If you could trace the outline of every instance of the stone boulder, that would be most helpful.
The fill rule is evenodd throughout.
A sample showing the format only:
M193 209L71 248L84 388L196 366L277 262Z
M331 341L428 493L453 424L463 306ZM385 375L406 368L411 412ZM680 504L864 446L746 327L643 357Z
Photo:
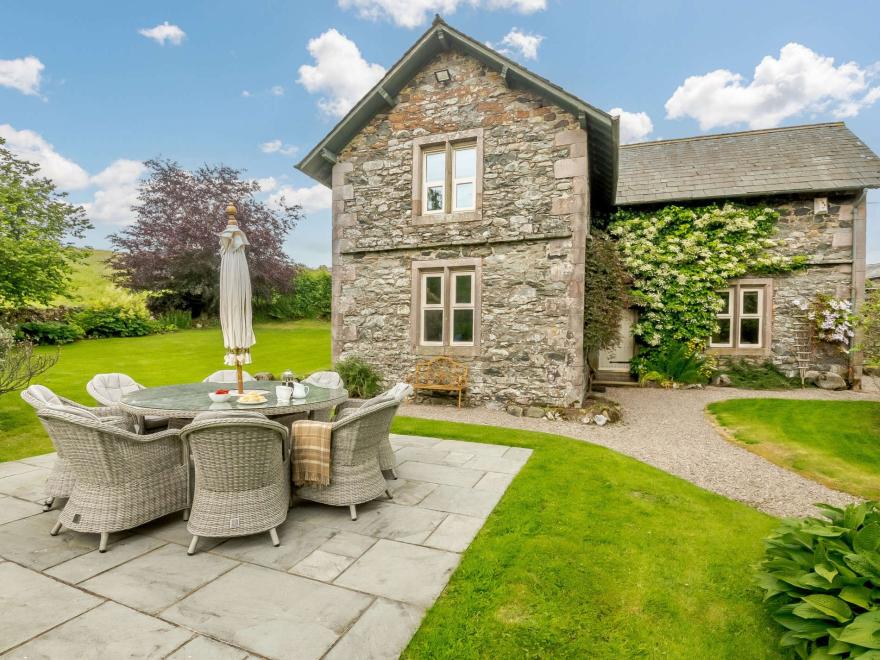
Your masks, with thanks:
M815 383L818 387L828 390L842 390L847 389L847 382L840 376L830 372L826 372L821 374L816 378Z
M729 375L721 373L713 379L712 384L719 387L727 387L731 385L731 379Z
M822 373L817 370L806 370L804 377L804 382L810 384L814 384L815 386L817 380Z
M529 406L525 409L524 414L525 416L531 418L542 418L544 415L544 411L542 408L535 406Z

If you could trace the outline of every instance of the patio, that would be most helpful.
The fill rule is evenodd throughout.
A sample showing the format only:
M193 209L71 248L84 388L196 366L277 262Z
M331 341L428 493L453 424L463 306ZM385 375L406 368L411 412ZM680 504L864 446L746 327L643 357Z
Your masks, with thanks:
M106 554L96 551L96 536L65 530L57 538L48 535L58 512L41 513L43 486L53 454L0 464L0 609L0 652L11 658L70 657L207 658L374 658L397 657L417 629L423 615L441 593L462 555L531 453L529 449L392 434L400 479L388 482L395 499L361 505L357 521L350 520L347 507L331 507L299 501L278 531L282 546L273 548L262 535L225 540L205 538L196 556L185 554L190 537L179 513L124 534L112 534Z

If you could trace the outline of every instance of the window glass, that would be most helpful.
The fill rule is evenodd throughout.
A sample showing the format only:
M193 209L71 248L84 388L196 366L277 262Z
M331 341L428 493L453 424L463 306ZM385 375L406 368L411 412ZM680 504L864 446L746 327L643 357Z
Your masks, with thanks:
M446 154L442 151L437 152L430 152L425 155L425 181L443 181L445 178L445 160Z
M455 209L469 209L474 207L474 185L471 181L466 183L460 183L456 184L455 192L456 196L455 201Z
M718 293L722 301L722 309L717 313L725 315L730 314L731 291L724 291Z
M731 319L717 319L718 331L712 336L711 343L714 344L720 344L727 345L731 343Z
M458 343L473 343L473 333L474 309L454 309L453 316L452 341Z
M760 344L760 320L756 318L751 318L747 319L741 319L740 324L740 335L739 340L740 344L756 345Z
M759 313L759 292L753 290L751 291L743 291L742 296L742 307L741 314L755 314Z
M438 275L436 276L427 276L425 279L425 303L429 305L442 304L442 276Z
M444 207L444 186L430 186L427 190L427 194L426 207L428 211L442 211Z
M454 178L459 179L475 177L476 171L476 150L473 146L468 148L459 148L454 151Z
M423 342L442 343L443 339L442 333L443 323L443 309L426 309L423 313Z
M454 302L457 304L470 304L472 301L472 275L468 274L464 275L455 275L455 295Z

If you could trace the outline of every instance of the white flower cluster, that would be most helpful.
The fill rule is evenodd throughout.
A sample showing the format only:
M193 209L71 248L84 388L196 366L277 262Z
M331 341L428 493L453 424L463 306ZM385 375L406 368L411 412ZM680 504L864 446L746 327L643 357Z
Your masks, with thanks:
M824 296L820 296L808 314L808 318L816 323L817 334L821 340L834 344L839 344L845 347L849 346L854 335L852 305L849 300Z

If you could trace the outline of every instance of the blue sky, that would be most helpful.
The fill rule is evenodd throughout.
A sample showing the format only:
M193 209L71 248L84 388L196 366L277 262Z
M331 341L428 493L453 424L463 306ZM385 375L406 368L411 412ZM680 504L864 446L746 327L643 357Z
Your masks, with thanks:
M478 39L494 44L527 66L602 109L622 108L624 130L634 141L842 119L876 152L880 152L880 51L876 39L880 2L748 1L717 3L681 1L577 2L573 0L360 0L213 2L95 2L5 3L0 31L0 133L14 150L39 160L76 202L85 203L96 227L87 242L107 248L106 235L124 225L144 158L171 157L187 167L220 162L244 169L264 185L267 200L281 192L303 203L308 215L287 242L290 256L311 266L330 262L329 195L292 167L333 125L344 110L411 46L438 9L450 24ZM880 261L880 194L869 195L869 261Z

